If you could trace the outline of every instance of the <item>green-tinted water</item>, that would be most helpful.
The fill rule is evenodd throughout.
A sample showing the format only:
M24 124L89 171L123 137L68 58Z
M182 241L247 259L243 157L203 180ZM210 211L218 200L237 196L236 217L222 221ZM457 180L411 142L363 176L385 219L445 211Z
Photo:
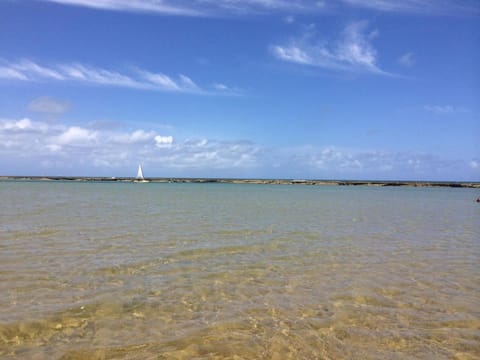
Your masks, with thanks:
M195 184L34 182L0 182L0 357L7 359L211 359L402 359L407 358L472 359L480 357L480 205L475 203L478 191L466 189L446 189Z

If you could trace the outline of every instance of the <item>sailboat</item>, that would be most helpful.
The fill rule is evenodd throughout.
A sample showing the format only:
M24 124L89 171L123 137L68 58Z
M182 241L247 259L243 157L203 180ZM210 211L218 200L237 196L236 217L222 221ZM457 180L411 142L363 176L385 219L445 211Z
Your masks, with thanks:
M134 182L147 182L149 181L144 178L142 167L141 164L139 164L136 178L135 178Z

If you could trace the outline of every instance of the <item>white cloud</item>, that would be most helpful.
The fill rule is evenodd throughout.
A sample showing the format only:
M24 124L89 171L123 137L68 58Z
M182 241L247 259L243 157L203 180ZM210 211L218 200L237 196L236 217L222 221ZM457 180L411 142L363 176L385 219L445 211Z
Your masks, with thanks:
M148 81L148 83L152 84L161 88L171 91L177 91L181 90L181 88L178 83L176 83L173 79L168 76L161 73L153 73L145 71L141 71L140 73L143 78Z
M407 67L411 67L415 64L415 60L414 56L412 52L408 52L400 57L398 60L398 61L402 66Z
M31 101L28 105L28 110L49 115L59 115L64 113L68 111L71 105L67 102L61 101L47 96L43 96L35 99Z
M79 6L105 10L135 12L144 12L169 15L186 16L216 16L224 14L239 14L264 13L270 11L287 11L306 12L310 10L320 9L322 7L311 3L307 0L185 0L181 1L171 0L67 0L39 0L46 2L51 2L66 5Z
M281 60L294 63L342 71L365 72L377 74L388 75L388 73L382 70L377 64L377 52L370 42L370 40L378 35L378 31L367 32L368 23L364 21L352 23L345 28L339 39L328 44L319 40L315 34L310 31L306 32L303 37L294 39L285 45L275 45L270 48L274 56Z
M117 71L75 63L71 64L41 65L29 60L22 60L18 62L8 62L0 60L1 65L0 70L0 79L38 82L49 81L67 82L83 84L109 86L158 91L203 94L215 94L215 92L205 90L198 85L188 76L180 74L177 79L164 74L151 72L141 69L134 69L128 72L122 73Z
M38 150L39 144L43 143L49 134L55 135L59 134L57 130L45 123L33 121L27 118L21 119L0 119L0 164L2 159L6 160L14 158L35 157L41 154ZM37 164L32 164L30 165L34 166Z
M154 137L156 147L169 147L172 145L173 141L173 137L171 136L164 136L158 135Z
M211 87L215 93L220 95L223 94L230 96L241 96L245 94L245 92L243 89L236 87L231 87L222 83L215 83L211 85Z
M425 105L423 110L439 115L449 114L453 114L468 113L469 111L467 108L449 105Z
M30 80L34 78L43 78L59 80L64 80L64 76L59 72L57 70L42 66L35 63L29 60L21 60L21 61L13 64L9 64L10 68L15 71L22 73L26 80Z
M480 13L480 8L478 2L474 0L438 1L440 0L380 0L341 0L341 2L355 7L371 9L373 10L387 12L415 13L432 15L443 14L462 13L466 14L471 13Z
M179 76L181 84L186 88L188 88L192 90L200 90L200 89L193 81L193 80L186 76L182 74L179 75Z
M9 133L40 133L44 132L49 128L46 124L39 122L32 122L29 118L24 118L19 120L12 120L0 119L0 131L8 136ZM11 134L12 137L16 135Z
M154 131L147 131L139 129L129 133L122 133L124 132L116 133L111 136L111 140L116 143L123 144L132 144L145 143L150 141L155 138L156 134Z
M58 71L63 75L59 80L77 81L94 84L134 88L146 88L148 85L141 82L131 76L122 74L118 72L105 69L86 66L81 64L75 63L76 64L62 65L58 65ZM53 76L51 79L55 79Z
M8 66L0 66L0 78L6 79L19 80L27 81L29 80L27 76L20 71Z
M25 162L25 167L33 173L38 171L39 164L54 169L63 169L89 167L88 171L95 172L96 167L118 168L133 167L140 160L147 164L156 164L177 171L188 171L193 168L197 173L213 169L243 169L257 166L259 159L256 154L258 147L252 143L240 141L193 140L175 141L173 136L159 133L153 130L139 129L132 131L125 131L121 129L101 129L84 126L67 126L57 123L45 123L28 119L11 120L7 119L0 119L0 169L4 160L23 160L17 164L20 169Z
M259 167L262 163L263 159L259 154L260 148L256 145L250 142L244 141L220 141L214 140L200 139L198 140L186 140L175 147L170 159L172 166L176 168L189 169L195 171L209 168L217 170L248 169Z
M96 140L97 136L97 132L87 129L75 126L71 126L66 130L55 139L55 145L86 145Z
M238 15L275 12L306 13L323 11L327 8L335 8L344 5L384 12L419 13L423 14L480 13L478 2L471 0L442 1L436 0L343 0L329 1L295 0L186 0L180 1L174 0L54 0L39 0L41 1L73 6L79 6L97 9L116 11L137 12L182 16L213 16L239 14Z
M106 176L135 175L136 165L140 160L150 171L150 176L263 177L337 178L348 179L436 179L452 180L452 176L477 177L480 162L478 158L466 160L445 160L430 154L390 152L374 150L340 148L335 146L309 146L285 148L267 147L247 141L226 141L204 138L179 140L170 135L150 129L97 128L86 125L66 125L59 123L47 123L25 119L0 119L0 169L8 169L8 163L15 163L15 170L34 175L41 173L48 175L102 175Z
M348 25L344 31L343 40L339 42L336 56L341 61L352 64L354 66L359 66L363 68L368 69L373 72L383 72L376 66L376 51L370 43L369 40L379 35L377 29L367 35L365 34L368 23L365 20L360 22L356 22Z
M307 49L302 49L293 44L287 47L281 46L273 46L272 49L274 55L278 58L284 61L310 65L315 65L316 61L306 52L312 52L313 48ZM322 62L325 63L325 61Z
M230 89L224 84L219 83L215 83L214 85L213 83L213 87L217 90L222 91L226 91Z
M400 1L392 0L341 0L345 3L357 7L368 8L377 10L382 11L392 12L396 11L407 12L416 11L422 4L427 5L431 1L417 0L404 0Z
M46 2L50 2L68 5L87 7L98 9L135 12L150 12L154 13L175 15L192 16L199 16L201 13L192 8L168 4L168 1L158 0L78 0L40 0Z
M32 123L30 119L24 118L25 119L7 121L3 121L3 123L0 123L0 129L3 130L14 130L12 131L19 130L23 130L28 129L32 127Z
M308 146L303 148L289 149L290 157L287 163L291 168L296 167L304 170L310 168L310 174L315 174L314 176L342 179L404 179L431 180L439 177L445 180L452 180L452 174L468 173L466 162L458 160L445 160L431 154L403 152L390 152L378 150L346 149L333 146L315 147Z

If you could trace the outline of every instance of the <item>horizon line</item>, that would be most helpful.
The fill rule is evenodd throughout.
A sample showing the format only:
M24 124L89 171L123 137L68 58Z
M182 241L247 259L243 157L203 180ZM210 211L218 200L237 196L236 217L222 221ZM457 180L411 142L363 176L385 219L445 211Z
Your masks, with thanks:
M217 183L260 184L273 184L324 185L365 185L380 186L384 185L389 186L430 186L463 187L480 188L480 181L430 180L404 180L396 179L384 180L362 179L349 180L343 179L306 179L284 178L249 178L199 177L144 177L151 182L166 183L170 182L183 183ZM131 176L126 177L122 176L59 176L37 175L0 175L0 181L16 180L39 181L70 181L99 182L130 182L135 180L135 177Z

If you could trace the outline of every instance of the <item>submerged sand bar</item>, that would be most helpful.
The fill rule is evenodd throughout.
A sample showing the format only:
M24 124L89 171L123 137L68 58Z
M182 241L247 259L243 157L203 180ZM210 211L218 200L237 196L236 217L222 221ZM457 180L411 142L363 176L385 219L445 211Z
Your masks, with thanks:
M150 182L157 183L212 183L235 184L264 184L287 185L320 185L353 186L398 186L421 187L443 187L466 188L480 188L480 182L465 182L431 181L393 181L371 180L310 180L288 179L246 179L224 178L151 178L145 179ZM68 181L91 182L132 182L136 179L132 177L87 177L65 176L0 176L0 181L6 181L10 180L19 181Z

